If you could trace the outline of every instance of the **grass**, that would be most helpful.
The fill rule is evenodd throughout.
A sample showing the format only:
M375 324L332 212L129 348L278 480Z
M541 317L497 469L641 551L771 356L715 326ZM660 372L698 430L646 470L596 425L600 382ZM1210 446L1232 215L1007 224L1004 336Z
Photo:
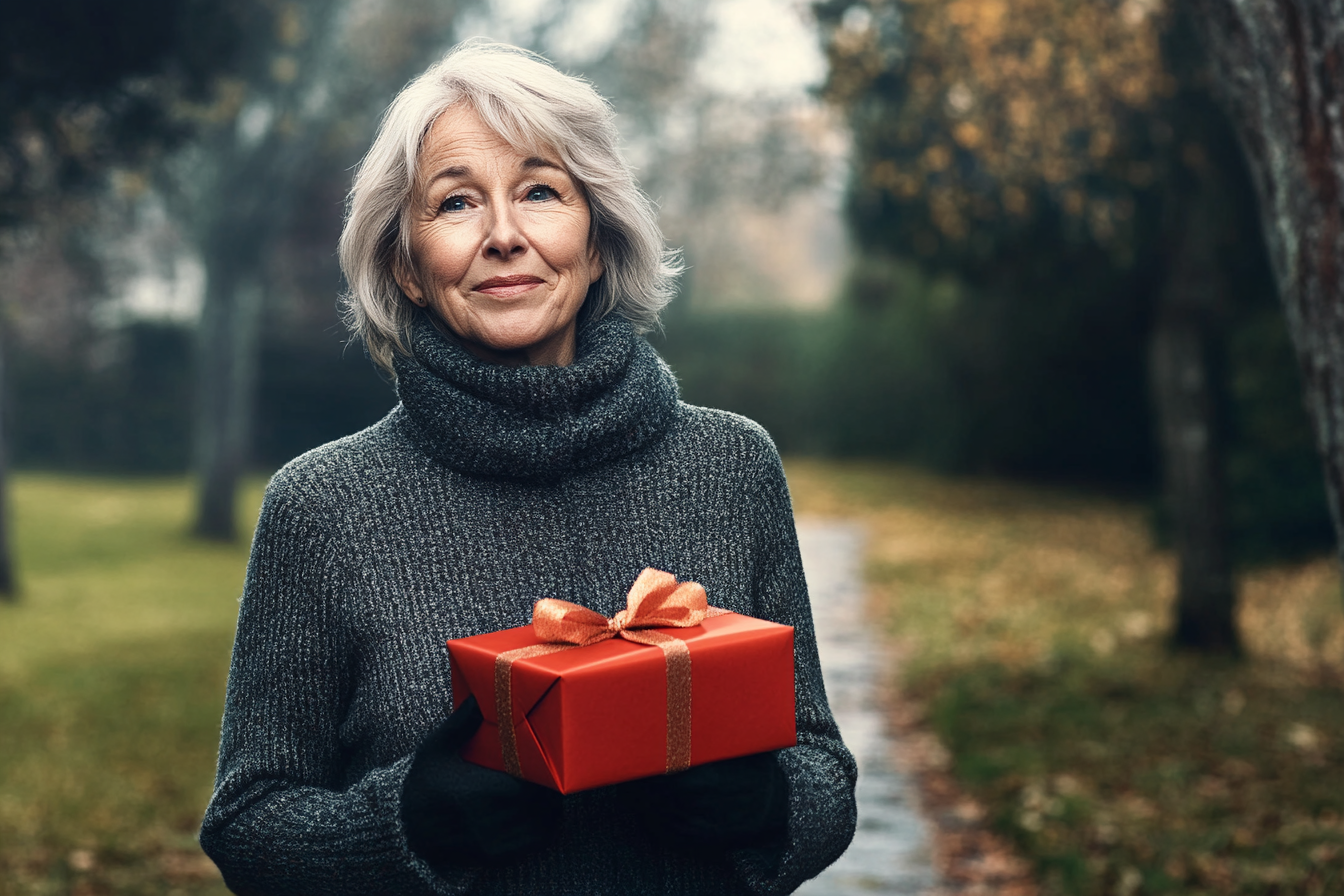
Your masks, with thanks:
M1034 862L1048 894L1344 894L1344 615L1336 566L1330 558L1243 575L1240 620L1250 658L1240 665L1168 656L1161 645L1173 593L1173 559L1150 545L1142 508L1119 502L991 482L948 480L891 466L796 463L788 470L799 512L861 518L867 525L874 612L901 647L904 693L919 703L953 757L955 772L993 821ZM25 593L16 605L0 605L0 894L224 894L222 882L193 839L211 787L223 690L247 547L202 544L185 537L191 495L185 481L102 479L28 475L12 482L13 520ZM255 482L243 497L244 518L254 518L261 487Z
M227 666L247 547L203 544L185 536L191 497L186 481L104 479L19 475L11 482L15 553L24 591L15 605L0 604L0 894L222 894L228 892L194 840L211 787ZM253 482L241 499L243 519L254 519L261 486Z
M1249 656L1242 664L1168 654L1163 644L1174 591L1174 561L1150 543L1143 508L1121 502L986 481L949 480L892 466L795 463L788 468L796 506L803 513L862 518L869 530L868 569L875 611L901 649L901 692L918 703L951 755L954 775L1036 868L1046 894L1344 894L1344 611L1337 568L1332 558L1243 573L1239 622Z

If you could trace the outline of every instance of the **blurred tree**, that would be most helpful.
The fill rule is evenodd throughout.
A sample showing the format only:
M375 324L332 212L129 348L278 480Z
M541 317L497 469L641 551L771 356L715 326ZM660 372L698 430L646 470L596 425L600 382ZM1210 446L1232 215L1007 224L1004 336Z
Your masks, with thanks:
M448 41L458 4L425 0L396 4L374 0L279 2L268 0L249 24L249 55L233 74L217 79L211 101L188 112L202 136L180 160L174 186L182 216L188 220L206 270L206 292L198 334L194 465L199 489L193 530L202 537L228 540L236 537L235 484L249 461L264 303L275 298L275 283L266 266L293 221L299 198L308 194L314 180L344 174L365 145L387 96Z
M1045 295L1060 289L1062 271L1074 280L1066 287L1085 303L1125 303L1150 320L1150 374L1180 573L1174 641L1178 646L1235 652L1234 590L1227 535L1216 357L1237 261L1228 250L1234 245L1239 172L1184 18L1155 0L1126 0L1117 4L1081 4L1063 0L983 0L829 0L816 6L832 68L824 93L847 111L857 142L850 215L859 243L880 251L909 246L928 268L956 271L977 288L1009 296L1020 315L1030 317Z
M1339 0L1298 0L1234 2L1227 0L1191 0L1197 26L1207 43L1218 74L1217 83L1229 109L1254 178L1266 240L1304 380L1308 408L1313 421L1342 562L1344 558L1344 313L1344 105L1344 3Z
M0 81L0 252L19 245L18 231L32 230L56 216L73 195L97 183L110 166L136 163L159 153L186 135L170 112L176 101L197 95L205 85L207 73L232 61L239 40L232 9L199 0L129 0L113 4L96 0L53 0L43 3L10 3L0 6L0 54L4 68ZM3 508L4 452L0 438L0 595L14 592L14 575Z

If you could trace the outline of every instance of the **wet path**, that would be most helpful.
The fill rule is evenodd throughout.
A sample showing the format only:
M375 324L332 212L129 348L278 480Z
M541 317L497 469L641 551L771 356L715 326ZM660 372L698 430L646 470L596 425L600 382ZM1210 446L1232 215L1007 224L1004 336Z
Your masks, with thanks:
M848 851L831 867L796 892L810 896L870 896L875 893L914 896L934 890L938 878L931 864L927 831L917 809L912 785L892 764L892 745L877 697L877 678L889 666L865 613L862 574L862 531L856 526L833 522L800 520L798 526L804 564L814 612L824 677L830 702L845 741L858 760L858 831Z

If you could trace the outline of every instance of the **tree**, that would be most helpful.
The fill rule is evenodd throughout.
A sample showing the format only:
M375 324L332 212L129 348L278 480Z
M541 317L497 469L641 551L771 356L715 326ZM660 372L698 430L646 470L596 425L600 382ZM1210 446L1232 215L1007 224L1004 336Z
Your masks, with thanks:
M1216 356L1232 284L1217 275L1226 252L1223 194L1237 191L1237 172L1220 148L1224 127L1208 96L1203 68L1191 60L1187 24L1155 1L1129 0L1118 5L1026 0L1010 7L999 0L911 0L854 4L842 1L817 5L832 69L825 93L847 110L856 136L857 165L850 209L862 241L913 248L929 268L955 270L981 288L1012 296L1026 315L1045 290L1058 289L1057 270L1072 270L1082 301L1140 303L1139 313L1152 318L1149 347L1152 392L1180 569L1174 644L1208 650L1237 652L1217 401Z
M214 67L228 64L238 44L230 15L213 4L188 0L133 0L115 5L84 0L55 0L42 4L14 3L0 7L0 52L5 70L0 85L0 236L8 237L58 217L71 198L96 187L111 166L142 163L186 136L169 111L175 103L198 95ZM0 595L12 595L15 582L4 511L5 455L0 441Z
M1190 0L1193 16L1218 73L1216 80L1249 165L1259 200L1264 234L1303 377L1308 410L1313 422L1342 563L1344 559L1344 105L1344 3L1339 0L1247 0Z
M447 41L457 5L420 0L410 3L304 1L271 3L248 24L252 53L232 78L218 82L212 102L192 111L202 136L181 161L174 186L181 214L189 223L206 270L207 283L197 342L197 386L194 464L199 486L193 531L204 538L230 540L236 537L235 498L237 482L249 459L263 308L275 290L265 266L293 220L297 201L315 178L343 176L365 145L388 94Z

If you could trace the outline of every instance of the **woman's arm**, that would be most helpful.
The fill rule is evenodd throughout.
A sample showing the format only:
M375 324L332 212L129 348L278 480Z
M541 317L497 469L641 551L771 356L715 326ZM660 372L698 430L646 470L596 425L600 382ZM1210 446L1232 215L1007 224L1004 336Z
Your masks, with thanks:
M412 758L409 754L352 782L345 781L340 728L353 686L353 649L340 598L351 582L319 507L282 471L269 487L254 540L241 606L227 693L215 792L202 825L201 843L236 893L359 895L380 892L443 894L463 892L472 880L469 871L448 880L435 874L408 849L400 819L401 791Z
M762 894L789 893L806 880L818 874L848 847L856 826L855 785L858 768L842 741L826 700L812 618L784 471L773 446L762 432L765 445L756 482L748 482L744 497L753 525L756 547L754 583L754 616L794 626L797 745L777 754L789 785L787 834L781 844L733 851L734 866L752 890Z

